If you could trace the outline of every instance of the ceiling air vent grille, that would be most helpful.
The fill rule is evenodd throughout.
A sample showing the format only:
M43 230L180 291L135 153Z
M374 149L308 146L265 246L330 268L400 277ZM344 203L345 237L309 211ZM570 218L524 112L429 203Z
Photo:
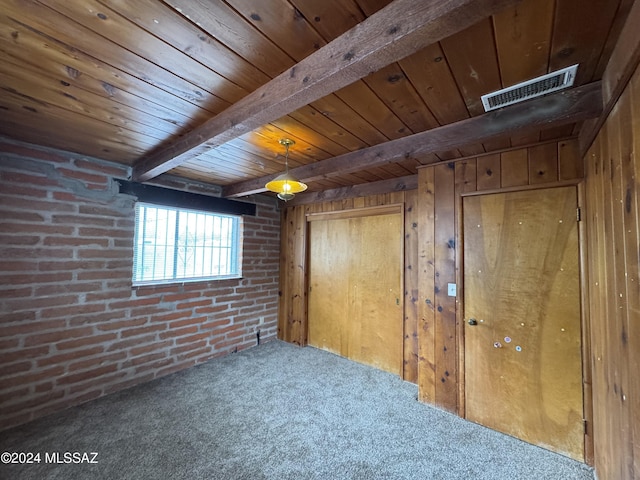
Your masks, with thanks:
M483 95L481 98L486 112L559 90L573 85L578 65L577 64L515 85L489 94Z

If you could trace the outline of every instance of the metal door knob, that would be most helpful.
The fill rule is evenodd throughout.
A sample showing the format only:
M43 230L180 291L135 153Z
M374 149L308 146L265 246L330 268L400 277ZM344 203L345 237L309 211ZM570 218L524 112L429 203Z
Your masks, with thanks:
M468 324L471 326L474 326L478 324L478 322L474 319L472 318L468 320Z

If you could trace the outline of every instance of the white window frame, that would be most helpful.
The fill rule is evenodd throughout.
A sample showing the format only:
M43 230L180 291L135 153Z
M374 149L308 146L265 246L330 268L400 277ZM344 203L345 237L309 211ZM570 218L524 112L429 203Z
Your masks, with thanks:
M241 216L175 207L136 201L132 282L134 286L195 282L241 278L242 256L242 230L243 224Z

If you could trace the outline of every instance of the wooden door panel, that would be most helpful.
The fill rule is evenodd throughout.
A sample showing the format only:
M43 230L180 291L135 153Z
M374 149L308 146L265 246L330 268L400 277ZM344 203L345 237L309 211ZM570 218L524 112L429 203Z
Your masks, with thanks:
M579 268L575 186L549 189L466 197L463 201L464 247L464 290L465 320L476 319L477 326L465 325L465 378L466 416L470 420L580 460L584 458Z
M310 221L308 318L309 322L308 344L402 376L403 347L402 306L402 263L403 227L402 214L381 215Z

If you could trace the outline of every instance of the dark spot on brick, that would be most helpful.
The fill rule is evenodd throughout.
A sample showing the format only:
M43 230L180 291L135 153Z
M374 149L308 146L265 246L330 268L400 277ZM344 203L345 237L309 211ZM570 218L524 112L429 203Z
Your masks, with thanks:
M70 83L62 80L59 82L64 86L70 86Z
M11 31L11 36L14 40L18 38L19 34L19 32L17 31L13 31L12 33Z
M437 277L441 276L440 275L439 272L436 272L435 275Z
M631 213L632 198L631 187L627 187L626 191L625 202L625 209L628 214Z
M442 312L443 310L442 306L438 306L437 310L439 311L437 312Z
M430 299L426 299L425 301L427 305L431 305L431 301Z
M544 176L545 175L545 171L541 170L540 170L536 173L540 176Z
M296 72L296 68L295 66L291 68L290 73L290 78L295 78Z
M440 292L440 288L438 286L434 286L434 291L435 293L439 293Z
M319 16L315 16L317 17L314 17L314 21L316 22L320 22L321 20L321 18Z
M348 61L350 61L353 57L354 59L355 54L351 51L349 51L343 56L343 60Z
M102 20L106 20L107 18L107 16L106 15L102 13L98 13L97 16L99 18Z
M412 225L413 228L416 228L418 226L417 222L413 222ZM409 211L411 211L410 208Z
M29 111L34 113L38 113L37 109L34 108L29 106L23 106L22 108Z
M434 58L434 62L438 63L442 61L443 59L443 57L439 56Z
M395 74L388 77L388 82L392 84L396 83L404 78L403 75L399 74Z
M448 371L445 371L445 376L449 377L450 375Z
M453 162L449 162L448 164L447 162L447 167L452 170L456 169L455 168L455 163Z
M488 177L492 176L493 173L491 169L487 169L486 172L487 176L490 176Z
M441 379L442 384L443 383L447 382L446 381L446 380L443 376Z
M444 346L443 349L444 353L445 352L448 350L446 346Z
M414 207L408 207L407 210L409 212L411 212L413 208Z
M393 35L397 33L399 30L398 26L393 26L386 32L390 35Z
M455 247L455 240L453 239L449 239L449 241L447 243L448 248L450 249L454 249Z
M261 21L261 17L256 13L252 13L250 16L251 19L255 21Z
M303 83L307 84L310 78L307 76L305 76L303 80Z

